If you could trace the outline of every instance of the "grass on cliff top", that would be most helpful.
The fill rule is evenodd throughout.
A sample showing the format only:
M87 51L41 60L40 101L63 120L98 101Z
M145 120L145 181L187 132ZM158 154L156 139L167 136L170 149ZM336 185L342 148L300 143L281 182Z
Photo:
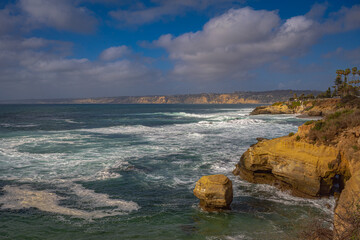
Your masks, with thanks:
M341 100L337 105L338 108L347 108L352 109L357 108L355 109L360 109L360 98L358 97L349 95L342 98Z
M339 111L327 116L324 120L317 121L314 126L310 131L308 137L311 141L318 142L326 144L332 144L335 138L341 134L344 130L358 126L360 126L360 110L356 109L347 110Z
M276 102L272 104L272 106L276 106L283 105L285 103L281 102Z

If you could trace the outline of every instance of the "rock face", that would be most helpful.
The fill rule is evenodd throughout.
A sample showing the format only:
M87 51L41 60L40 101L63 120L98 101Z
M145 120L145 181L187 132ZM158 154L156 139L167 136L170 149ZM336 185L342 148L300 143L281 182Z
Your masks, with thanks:
M334 176L338 174L347 179L350 177L346 167L347 163L336 148L328 146L317 146L301 141L296 141L296 136L295 136L262 141L251 147L244 153L233 174L239 175L244 179L250 182L270 184L277 186L282 189L289 189L294 195L304 197L317 197L326 195L330 195Z
M200 207L207 211L217 211L225 209L230 209L230 205L233 199L233 194L232 183L230 179L223 175L210 175L201 177L199 181L197 182L193 192L196 197L200 199Z
M296 113L294 109L289 108L288 106L284 104L285 105L281 105L273 106L274 105L268 106L260 106L255 108L251 113L251 115L268 114L292 114Z
M357 146L360 142L360 126L350 129L340 134L335 145L331 145L313 144L308 142L305 137L312 125L304 125L299 127L299 132L290 137L283 137L270 140L262 140L250 147L242 156L233 173L250 182L275 185L281 189L289 190L292 194L297 196L313 198L332 195L339 197L335 211L334 223L336 234L344 234L349 228L350 224L347 217L356 211L360 212L360 152Z

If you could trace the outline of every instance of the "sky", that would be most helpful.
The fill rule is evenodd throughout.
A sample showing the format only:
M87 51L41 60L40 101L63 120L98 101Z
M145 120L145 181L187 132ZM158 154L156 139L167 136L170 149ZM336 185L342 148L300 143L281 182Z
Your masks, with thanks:
M221 93L239 91L256 91L286 89L304 89L325 90L334 83L336 69L360 67L360 0L326 1L292 0L159 0L0 0L0 100L73 98L208 93Z

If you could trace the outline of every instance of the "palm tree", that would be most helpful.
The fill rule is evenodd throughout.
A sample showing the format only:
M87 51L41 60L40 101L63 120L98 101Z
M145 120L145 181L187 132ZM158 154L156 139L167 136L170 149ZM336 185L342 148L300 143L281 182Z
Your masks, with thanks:
M342 84L343 86L342 76L344 71L342 70L337 70L336 72L337 76L335 80L334 93L334 94L339 95L341 94Z
M348 84L348 76L351 72L351 71L348 67L344 72L344 80L343 84L344 86L343 85L344 89L343 87L344 94L345 96L350 94L349 93L350 88Z
M345 77L344 82L347 83L347 77L351 72L349 68L348 68L343 72L345 73L343 73Z
M358 72L357 67L353 67L352 70L352 75L355 76Z
M357 67L353 67L352 70L352 74L353 76L351 81L348 82L351 84L355 84L356 82L356 76L358 72L357 69Z

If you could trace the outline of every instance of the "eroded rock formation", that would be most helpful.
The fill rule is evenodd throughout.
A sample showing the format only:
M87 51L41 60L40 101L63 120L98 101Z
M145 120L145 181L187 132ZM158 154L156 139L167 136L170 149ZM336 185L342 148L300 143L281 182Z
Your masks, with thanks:
M348 217L357 211L360 213L360 151L358 146L360 146L360 126L349 129L347 129L338 135L333 145L326 145L319 143L311 143L306 137L308 133L314 125L303 125L299 127L299 131L295 135L278 138L270 140L262 140L250 147L242 156L233 173L250 182L265 184L270 184L290 191L293 195L313 198L332 195L339 197L335 211L334 223L336 234L339 236L346 233L352 224Z
M225 209L230 209L230 205L233 199L233 194L232 183L230 179L223 175L210 175L201 177L199 181L197 182L193 192L196 197L200 199L200 207L207 211L217 211Z

